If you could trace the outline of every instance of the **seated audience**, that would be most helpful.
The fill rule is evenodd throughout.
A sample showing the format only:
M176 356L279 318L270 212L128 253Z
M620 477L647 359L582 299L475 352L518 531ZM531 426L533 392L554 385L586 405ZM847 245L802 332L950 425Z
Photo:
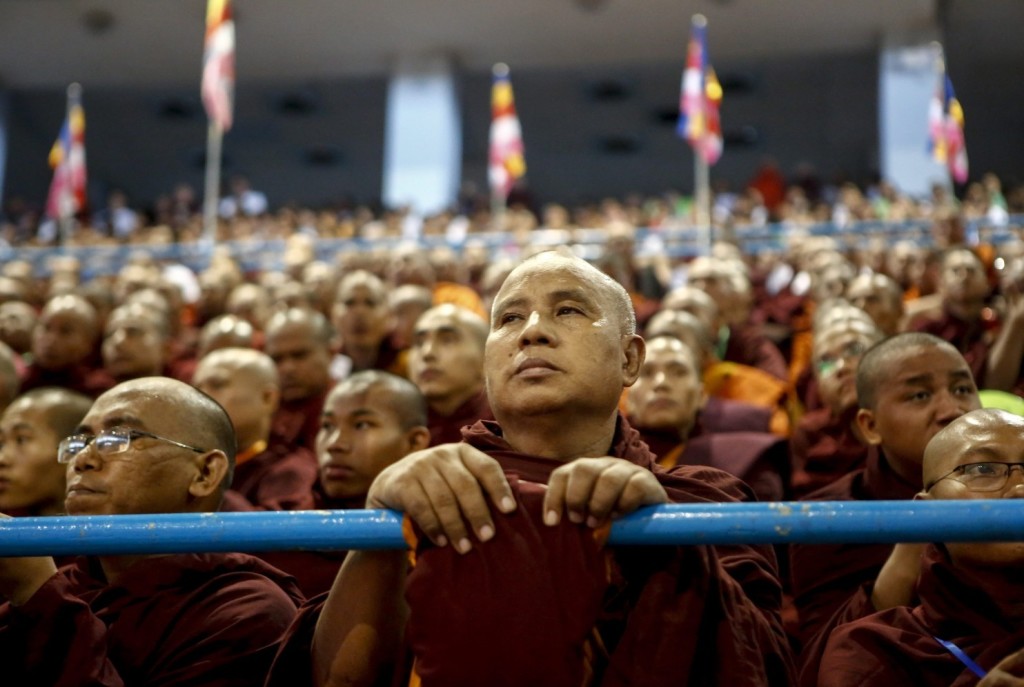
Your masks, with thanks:
M369 369L378 369L404 375L404 361L400 360L399 351L393 347L390 337L393 322L388 305L387 289L382 281L373 274L364 270L356 270L345 275L340 282L332 309L331 320L339 339L337 354L331 364L331 376L338 381L353 372Z
M1024 624L1020 607L1024 545L1020 542L946 543L928 544L919 560L908 562L908 573L917 579L916 602L898 605L836 628L830 636L823 656L818 684L838 687L908 685L932 686L971 685L1024 644ZM933 437L926 448L922 467L924 488L915 497L922 500L1019 498L1024 491L1024 418L1003 411L986 409L967 413Z
M32 361L28 366L21 387L23 391L50 386L67 388L93 398L113 386L113 380L102 369L98 369L96 345L100 333L96 312L91 304L83 298L73 295L62 295L52 299L43 307L33 332L32 345Z
M623 387L635 382L645 353L624 288L579 258L545 252L519 265L497 295L485 356L488 396L498 422L480 422L464 433L465 442L414 452L383 471L370 488L366 507L402 510L412 522L417 561L407 578L405 551L354 551L348 556L328 598L303 610L267 684L292 684L297 674L316 684L389 683L393 670L404 685L406 648L415 659L415 675L425 685L480 684L502 685L602 683L780 685L792 682L789 653L779 617L781 594L770 547L748 546L606 550L601 543L609 517L653 503L735 501L752 495L737 479L711 468L682 466L665 472L616 409Z
M977 390L965 359L947 342L924 333L903 333L884 340L865 352L857 369L858 430L870 447L865 467L805 497L810 501L854 501L911 499L921 488L920 467L927 441L964 413L981 408ZM835 543L816 545L793 544L790 548L794 598L799 613L802 650L801 685L816 685L820 656L829 631L837 625L894 605L892 601L908 595L914 581L898 575L902 561L918 557L921 549L917 545L857 544Z
M291 580L257 559L240 554L84 556L59 571L50 557L0 558L0 595L9 601L0 608L0 656L6 681L13 685L260 685L301 597ZM123 383L98 398L75 432L60 443L57 459L67 467L67 512L72 515L216 512L231 476L236 445L227 414L207 396L183 383L167 378L146 378Z

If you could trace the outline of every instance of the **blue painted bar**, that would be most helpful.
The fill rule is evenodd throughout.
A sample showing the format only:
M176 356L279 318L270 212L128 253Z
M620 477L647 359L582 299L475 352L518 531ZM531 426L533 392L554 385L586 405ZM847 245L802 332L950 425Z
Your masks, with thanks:
M995 500L749 503L733 504L676 504L646 508L614 523L609 540L612 545L655 545L773 543L981 541L1024 540L1024 499ZM201 552L292 550L387 549L404 548L400 514L377 510L312 511L21 518L0 520L0 556Z

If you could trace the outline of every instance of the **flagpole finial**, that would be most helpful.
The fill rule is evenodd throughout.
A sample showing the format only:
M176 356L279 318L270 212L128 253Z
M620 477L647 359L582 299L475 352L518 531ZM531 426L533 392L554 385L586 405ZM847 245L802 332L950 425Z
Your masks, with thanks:
M707 23L707 18L703 15L698 13L692 16L692 25L696 27L702 28L706 27Z
M508 77L510 70L506 63L496 63L492 69L492 74L496 77Z
M82 92L82 88L80 84L75 81L68 86L67 90L67 94L68 98L73 99L80 98Z

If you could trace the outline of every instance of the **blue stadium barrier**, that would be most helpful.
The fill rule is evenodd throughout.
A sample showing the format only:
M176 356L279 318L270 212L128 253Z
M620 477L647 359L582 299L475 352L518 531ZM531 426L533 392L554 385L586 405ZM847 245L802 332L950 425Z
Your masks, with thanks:
M645 508L613 523L609 540L611 545L650 545L858 542L999 541L1024 540L1024 499L999 499L995 500L677 504ZM404 549L400 514L391 511L355 510L104 516L66 516L0 519L0 556L92 554L152 554L186 552L367 549Z

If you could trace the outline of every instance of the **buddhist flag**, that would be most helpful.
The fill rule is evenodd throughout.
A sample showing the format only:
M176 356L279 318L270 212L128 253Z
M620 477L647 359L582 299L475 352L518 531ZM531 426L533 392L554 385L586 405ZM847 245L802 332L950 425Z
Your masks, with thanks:
M521 128L516 112L508 65L498 64L493 68L492 109L492 120L490 132L489 159L489 180L493 197L506 201L516 181L525 175L526 169Z
M235 33L230 0L208 0L203 70L201 88L202 99L210 120L216 123L222 132L228 131L232 124L233 97L235 74Z
M937 85L929 107L929 129L931 150L934 161L947 166L953 179L958 183L966 182L968 175L968 162L964 134L964 116L962 107L956 97L951 80L945 70L941 49L938 48L939 53L936 64Z
M58 137L49 153L49 163L53 171L53 177L47 198L46 215L55 219L68 219L86 207L86 166L84 136L85 130L84 110L81 104L81 87L77 84L73 84L68 88L67 113Z
M691 38L688 46L686 66L682 77L680 99L680 115L677 127L678 135L688 141L695 151L707 164L712 165L720 158L723 146L719 110L722 97L722 89L707 59L705 35L707 20L700 14L693 16Z

